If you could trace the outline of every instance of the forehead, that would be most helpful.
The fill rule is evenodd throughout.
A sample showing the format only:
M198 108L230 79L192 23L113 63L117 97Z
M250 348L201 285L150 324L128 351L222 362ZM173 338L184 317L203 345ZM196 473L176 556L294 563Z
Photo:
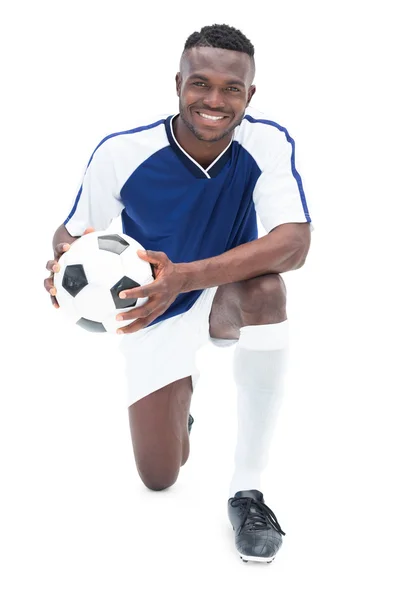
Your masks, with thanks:
M251 58L247 53L209 47L195 47L188 50L183 54L181 62L181 73L183 77L190 77L193 73L201 74L210 79L217 78L223 80L231 80L238 79L249 85L252 83L253 67Z

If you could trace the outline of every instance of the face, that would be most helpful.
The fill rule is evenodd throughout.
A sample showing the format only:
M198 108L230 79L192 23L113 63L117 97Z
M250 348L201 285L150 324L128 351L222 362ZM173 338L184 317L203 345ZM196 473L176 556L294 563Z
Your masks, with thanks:
M215 142L220 140L231 133L236 126L242 121L245 110L255 92L255 88L252 84L254 73L254 63L246 53L207 47L195 47L185 52L181 61L181 70L176 77L177 93L179 97L179 109L181 119L198 140L210 142Z

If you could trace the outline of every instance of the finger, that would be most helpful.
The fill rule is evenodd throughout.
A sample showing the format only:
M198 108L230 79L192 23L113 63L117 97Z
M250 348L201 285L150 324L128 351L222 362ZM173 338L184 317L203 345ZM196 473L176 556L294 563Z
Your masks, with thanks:
M51 277L44 279L44 286L47 292L51 294L53 296L55 296L57 292L56 288L54 286L54 282L52 277Z
M52 303L55 308L59 308L59 305L57 300L55 296L56 296L57 291L53 284L53 279L54 278L50 277L44 280L44 284L46 291L50 294Z
M153 321L154 321L156 317L147 317L147 319L136 319L134 322L127 326L117 329L117 334L125 334L134 333L145 327Z
M132 323L124 327L117 329L117 334L122 334L133 333L149 325L167 310L163 307L162 309L155 310L148 316L144 318L137 319Z
M127 321L132 319L143 318L147 317L155 310L156 310L159 305L159 303L155 301L149 301L144 306L136 307L126 312L120 313L116 316L116 321Z
M70 244L68 243L63 242L58 244L57 244L54 249L54 254L56 259L57 259L65 252L70 249Z
M137 250L138 257L150 263L157 264L161 264L162 260L164 256L164 253L154 251L138 249L140 250Z
M137 252L141 256L145 256L154 260L160 261L160 262L168 258L165 252L161 251L157 251L142 249L138 249Z
M53 272L59 272L60 268L58 262L55 260L49 260L46 264L46 269Z
M128 298L141 298L150 297L155 294L160 293L163 289L163 283L159 281L159 282L155 281L147 285L129 289L121 291L118 296L123 299Z
M57 244L54 250L55 257L58 258L65 252L69 250L71 246L71 244L63 242ZM82 235L86 235L87 234L95 231L96 230L92 227L88 227L90 228L86 228Z

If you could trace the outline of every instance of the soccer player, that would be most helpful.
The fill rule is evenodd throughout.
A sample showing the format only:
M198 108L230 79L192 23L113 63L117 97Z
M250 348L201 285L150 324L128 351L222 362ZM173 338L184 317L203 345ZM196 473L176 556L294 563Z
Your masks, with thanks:
M234 344L234 377L237 388L238 433L234 468L228 497L228 515L235 532L235 545L242 559L271 562L280 548L284 532L263 497L260 480L267 463L269 447L282 400L288 337L285 284L280 274L303 266L309 249L311 224L301 179L295 167L294 144L286 129L249 107L256 89L253 83L255 72L254 47L241 31L226 25L211 25L187 38L176 78L179 113L145 121L132 130L111 134L101 141L92 154L78 194L69 214L53 236L54 257L45 267L53 273L59 271L58 258L78 238L90 230L106 230L114 218L121 215L123 230L146 249L139 256L152 264L155 282L124 292L127 298L149 297L147 303L120 315L121 352L125 358L130 422L135 461L142 481L150 490L161 490L173 485L189 455L189 435L193 420L189 412L192 394L198 377L195 360L197 350L209 341L219 346ZM52 274L44 282L58 308ZM258 238L257 214L267 234ZM134 319L128 326L122 321Z

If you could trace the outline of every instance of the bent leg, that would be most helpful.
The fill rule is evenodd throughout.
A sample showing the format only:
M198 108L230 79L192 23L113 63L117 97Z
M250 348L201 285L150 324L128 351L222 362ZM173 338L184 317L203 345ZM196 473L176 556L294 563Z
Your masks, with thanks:
M270 274L221 288L215 298L210 317L210 337L238 340L234 354L233 372L237 390L237 403L238 425L235 455L235 467L230 486L230 498L238 491L256 489L260 490L263 472L267 466L270 446L283 398L288 342L287 338L286 289L282 278L278 275Z
M129 418L132 441L137 470L144 484L150 489L159 491L173 485L178 477L180 468L187 460L190 452L188 429L188 420L192 391L192 378L189 376L172 383L144 397L129 406Z

